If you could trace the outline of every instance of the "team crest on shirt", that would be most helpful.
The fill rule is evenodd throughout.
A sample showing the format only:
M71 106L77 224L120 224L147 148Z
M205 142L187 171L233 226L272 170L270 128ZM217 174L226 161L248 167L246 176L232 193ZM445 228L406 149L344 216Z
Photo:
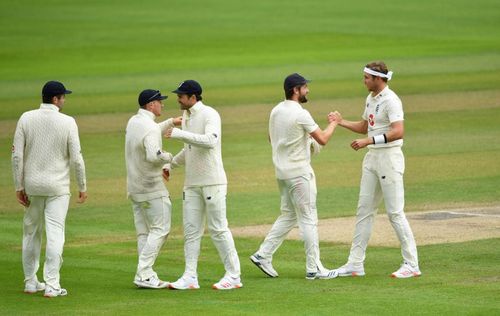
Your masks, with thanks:
M369 121L370 126L374 126L375 122L373 113L372 115L371 113L368 118L368 123Z
M375 112L377 115L380 107L380 104L377 104L376 107Z

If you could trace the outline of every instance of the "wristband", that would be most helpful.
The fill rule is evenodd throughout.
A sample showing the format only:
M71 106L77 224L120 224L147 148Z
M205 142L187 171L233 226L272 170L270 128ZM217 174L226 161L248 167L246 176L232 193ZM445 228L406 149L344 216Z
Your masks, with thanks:
M382 144L387 143L387 138L385 134L381 134L383 135L377 135L373 137L371 138L373 138L373 142L375 145L378 144Z

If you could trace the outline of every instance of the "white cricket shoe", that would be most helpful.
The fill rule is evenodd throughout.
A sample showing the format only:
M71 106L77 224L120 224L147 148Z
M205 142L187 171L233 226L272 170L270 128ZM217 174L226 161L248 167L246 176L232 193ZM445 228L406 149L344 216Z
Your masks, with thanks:
M59 296L66 296L68 293L66 289L62 288L58 289L54 289L54 288L50 286L46 286L45 290L44 297L51 298Z
M404 262L398 270L391 274L391 277L396 278L405 278L418 277L422 274L418 267L412 267L409 263L405 262Z
M184 274L184 275L175 282L171 283L167 286L171 289L184 290L188 290L199 289L200 287L198 283L198 280L196 276L192 276Z
M158 289L162 289L168 287L169 283L169 282L164 281L160 280L157 276L153 276L147 279L143 280L142 280L138 278L135 278L134 283L137 287L141 288Z
M343 277L352 276L352 277L359 276L364 276L365 274L363 265L355 265L350 263L346 263L346 264L342 266L337 269L339 277Z
M217 283L213 284L212 288L216 290L226 290L237 289L243 287L240 277L234 278L230 276L226 275Z
M46 287L45 283L41 282L40 283L37 279L33 279L29 281L27 281L25 282L25 286L24 293L31 294L32 294L36 293L40 291L44 291Z
M278 277L278 273L277 272L273 267L270 259L265 259L257 253L256 253L251 256L250 255L250 260L263 272L270 277L274 277L272 278Z
M338 277L338 273L337 270L323 270L325 271L310 272L306 273L306 279L310 280L319 279L332 279Z

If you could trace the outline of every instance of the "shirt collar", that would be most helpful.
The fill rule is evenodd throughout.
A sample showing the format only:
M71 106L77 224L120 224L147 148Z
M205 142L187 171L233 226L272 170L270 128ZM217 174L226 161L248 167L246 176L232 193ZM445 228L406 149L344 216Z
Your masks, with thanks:
M302 108L302 106L299 102L292 100L285 99L284 102L284 103L288 105Z
M201 101L197 101L192 107L187 110L191 113L191 115L196 113L197 112L201 110L204 105Z
M60 110L60 108L53 104L42 103L40 106L40 109L53 110L59 112Z
M138 114L144 116L148 117L149 118L154 121L155 117L154 113L151 112L147 110L141 108L138 110Z
M389 87L387 84L384 89L377 94L377 95L371 98L375 99L379 99L387 95L387 90L388 92Z

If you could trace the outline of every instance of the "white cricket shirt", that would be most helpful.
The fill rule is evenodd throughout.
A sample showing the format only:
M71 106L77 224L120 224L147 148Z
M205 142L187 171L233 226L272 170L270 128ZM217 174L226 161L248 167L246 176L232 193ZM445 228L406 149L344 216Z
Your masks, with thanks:
M77 184L80 192L86 192L85 164L82 157L77 125L74 118L59 112L59 108L55 105L42 103L38 109L23 113L17 124L12 150L12 164L16 191L24 190L28 195L41 196L50 196L65 195L70 193L70 165L74 166Z
M174 168L180 165L185 165L186 170L185 175L185 181L184 185L187 187L194 186L218 185L227 184L227 178L223 166L221 148L221 120L217 111L211 107L203 104L200 100L189 109L183 112L182 129L174 128L172 132L171 138L180 140L184 142L184 147L174 158L170 167Z
M274 107L270 115L269 128L269 132L272 148L272 155L277 179L289 179L308 174L312 172L312 168L310 164L310 145L309 134L319 128L308 111L302 107L299 103L291 100L285 100Z
M391 130L391 123L404 120L404 116L402 102L396 94L386 86L380 93L373 97L370 92L366 100L366 106L362 118L368 122L368 136L372 137L377 135L381 135ZM403 139L400 139L393 141L386 144L368 145L368 148L399 147L403 146Z
M133 200L137 202L141 202L169 195L163 181L162 170L163 166L171 161L172 155L162 150L162 131L170 127L174 127L172 118L161 123L154 122L155 116L152 112L143 109L139 109L136 115L130 118L126 127L125 148L125 156L127 172L127 186L128 196Z

